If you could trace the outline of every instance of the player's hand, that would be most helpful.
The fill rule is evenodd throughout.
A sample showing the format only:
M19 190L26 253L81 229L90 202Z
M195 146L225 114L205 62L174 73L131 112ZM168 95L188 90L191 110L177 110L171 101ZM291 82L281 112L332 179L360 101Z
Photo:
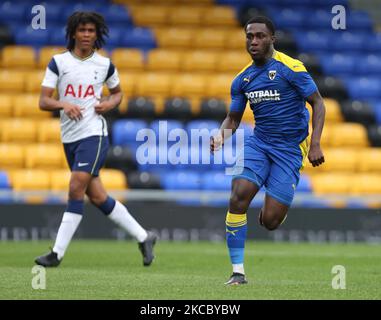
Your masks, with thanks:
M325 162L324 156L320 146L319 144L312 144L310 147L309 153L308 154L308 158L313 167L319 166L320 165Z
M220 150L223 144L223 138L221 134L217 134L217 135L211 137L210 142L210 149L211 153L215 153L213 152Z
M98 102L94 107L96 113L99 114L104 114L106 113L113 108L113 105L106 99L97 98Z
M65 102L63 104L63 109L65 114L72 120L78 121L82 119L83 115L82 116L82 111L85 109L76 105Z

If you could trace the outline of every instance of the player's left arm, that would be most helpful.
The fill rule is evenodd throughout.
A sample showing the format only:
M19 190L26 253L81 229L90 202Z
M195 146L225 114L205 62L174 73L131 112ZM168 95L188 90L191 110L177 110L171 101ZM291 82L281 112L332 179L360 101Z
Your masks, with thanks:
M317 90L306 98L307 102L311 105L312 109L312 129L310 149L308 154L308 158L313 167L320 165L325 162L323 152L321 148L320 142L324 124L325 114L325 108L324 101L320 94L318 90Z
M110 94L111 95L104 98L98 100L99 102L100 103L95 106L94 105L95 111L96 113L100 114L104 114L113 109L119 105L122 99L123 94L122 93L120 85L117 85L117 86L111 89L109 89Z

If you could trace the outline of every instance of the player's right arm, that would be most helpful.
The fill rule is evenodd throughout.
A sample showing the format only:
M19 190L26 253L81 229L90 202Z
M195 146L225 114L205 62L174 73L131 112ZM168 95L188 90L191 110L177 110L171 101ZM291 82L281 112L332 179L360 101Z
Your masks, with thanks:
M45 111L49 111L64 110L65 114L72 120L78 121L82 118L82 114L81 109L79 106L71 104L67 102L61 101L56 100L53 96L54 90L53 88L45 87L43 86L41 90L39 102L39 106L41 110Z
M218 134L212 137L210 145L211 152L218 151L221 147L226 139L227 139L233 135L239 126L246 106L247 100L246 96L242 92L240 87L241 83L241 77L237 76L233 81L231 87L231 99L230 110L221 125Z
M82 110L79 106L71 104L67 102L57 100L53 97L54 91L57 85L59 76L59 71L54 56L49 63L46 69L45 76L43 80L42 85L39 102L39 106L41 110L45 111L49 111L64 110L65 114L72 120L78 121L78 120L82 119Z

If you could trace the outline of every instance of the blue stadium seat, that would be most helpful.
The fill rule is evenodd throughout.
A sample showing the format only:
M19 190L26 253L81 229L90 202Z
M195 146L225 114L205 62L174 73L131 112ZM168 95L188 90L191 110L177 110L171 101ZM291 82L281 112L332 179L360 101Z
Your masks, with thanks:
M156 47L156 41L153 33L151 29L145 28L135 27L137 28L129 29L125 30L125 31L122 36L121 41L121 45L124 47L139 48L143 50L148 50L152 49Z
M307 32L293 32L294 38L295 38L298 49L303 52L312 52L316 54L321 53L325 53L330 50L330 48L332 45L332 37L331 32L326 32L311 31Z
M358 63L356 67L356 73L359 75L368 76L375 75L373 76L380 75L381 73L381 57L378 55L366 55L361 57L362 58L358 60Z
M3 171L0 171L0 189L10 189L11 187L10 181L8 176L7 172Z
M345 82L350 96L353 99L365 100L370 99L374 99L381 98L381 78L372 76L374 77L358 77L346 80Z
M375 102L371 104L372 107L375 113L377 124L381 125L381 102L379 101L375 101Z
M320 64L323 70L326 75L336 75L338 76L355 74L356 66L356 62L359 61L359 56L355 55L346 54L342 54L338 53L339 54L327 55L319 55Z
M121 46L121 42L122 34L124 33L123 29L120 28L115 26L109 26L109 35L107 39L106 37L106 42L105 47L109 49L113 49Z
M137 134L140 130L143 130L148 128L147 122L143 120L131 119L124 119L122 120L118 120L114 122L112 129L113 145L123 145L129 142L136 142Z
M91 3L85 2L87 3L69 3L64 6L61 16L61 21L66 23L68 17L72 15L74 12L79 11L93 11L101 13L104 7L101 4L97 3Z
M371 53L378 54L381 52L381 32L379 32L375 34L369 34L365 41L365 44L364 49Z
M66 46L67 42L66 41L65 35L66 37L66 28L63 26L57 26L53 27L50 27L49 30L49 45L60 46Z
M308 14L305 15L309 17L306 20L306 24L310 30L332 30L332 24L331 26L332 17L333 17L330 11L320 9L315 11L310 10Z
M165 190L197 190L201 189L201 177L198 172L188 171L177 171L173 172L168 172L161 176L161 184Z
M365 39L366 39L368 34L363 32L350 32L347 31L343 32L339 32L334 40L330 45L331 52L332 51L339 51L345 53L351 52L353 53L355 51L361 53L366 45Z
M155 120L151 122L150 128L154 131L155 131L156 136L159 138L159 125L161 125L162 131L163 129L167 136L169 132L175 129L183 129L183 124L181 121L175 120L168 120L162 119L164 120Z
M36 47L39 47L44 46L49 44L49 33L48 29L43 30L43 29L34 30L31 26L30 26L19 29L15 33L15 40L16 44L29 45Z
M348 15L347 18L347 30L354 31L366 31L371 32L373 28L373 23L367 12L358 10L351 10Z
M301 174L299 182L297 186L297 191L300 192L312 192L312 186L311 181L308 175L302 174Z
M269 15L273 20L275 24L278 29L295 29L303 27L304 23L304 17L303 13L293 9L286 8L281 10L277 9L278 10L268 9L267 11Z
M218 129L220 125L221 124L217 121L211 120L191 120L193 121L189 121L186 126L186 130L188 133L189 137L191 137L191 130L199 130L206 129L210 132L209 133L214 129Z
M114 4L113 5L109 5L105 7L103 11L101 12L104 17L106 22L109 27L115 24L122 24L126 27L128 25L132 25L132 21L129 13L126 7L126 6Z
M226 175L225 172L217 171L219 172L211 172L205 173L202 177L202 189L207 190L214 190L229 191L231 188L231 184L232 176Z
M38 14L36 13L32 13L32 8L37 4L43 5L45 9L46 16L46 28L49 29L53 23L54 26L57 22L57 21L61 21L61 18L63 10L65 6L62 3L42 2L31 1L27 4L26 9L26 23L30 24L31 20Z
M26 23L26 21L25 17L27 8L27 4L23 3L17 3L9 1L6 1L1 4L0 5L0 20L2 23L13 22L19 22Z

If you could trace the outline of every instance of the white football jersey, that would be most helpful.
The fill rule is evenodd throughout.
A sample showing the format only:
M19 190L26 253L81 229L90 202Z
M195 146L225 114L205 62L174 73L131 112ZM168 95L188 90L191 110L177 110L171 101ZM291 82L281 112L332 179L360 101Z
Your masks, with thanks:
M57 88L60 101L65 101L83 108L82 112L83 118L78 121L72 120L65 114L63 110L60 110L61 129L61 138L63 143L68 143L77 141L92 136L107 136L107 125L103 116L96 113L94 108L99 102L97 99L101 98L103 85L105 82L107 87L111 89L116 87L119 83L119 79L117 70L111 62L109 58L104 57L95 52L87 58L83 59L75 56L72 52L68 51L60 54L54 55L47 68L42 84L42 86L52 88Z

